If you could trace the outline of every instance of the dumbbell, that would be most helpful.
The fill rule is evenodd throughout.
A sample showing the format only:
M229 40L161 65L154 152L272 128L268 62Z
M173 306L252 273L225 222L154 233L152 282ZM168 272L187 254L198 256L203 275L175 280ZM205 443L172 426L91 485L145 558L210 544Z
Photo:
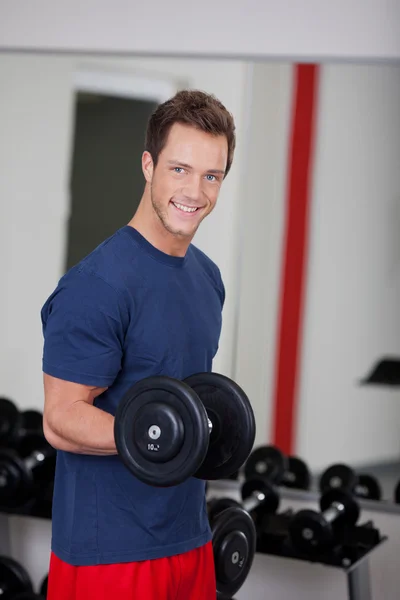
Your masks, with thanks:
M396 504L400 504L400 481L399 481L396 486L394 492L394 501Z
M348 491L339 489L331 489L322 494L320 498L320 512L312 510L306 509L298 511L292 518L289 525L289 533L290 539L294 547L298 550L307 553L319 552L331 548L335 543L337 533L345 526L350 527L356 524L360 515L360 508L355 496Z
M298 457L286 455L275 446L271 445L267 445L258 447L251 453L246 462L244 469L245 479L261 475L266 477L274 484L289 488L302 489L308 490L310 486L311 476L308 468L305 462Z
M164 487L176 485L193 476L205 480L212 480L225 478L238 471L249 455L255 439L255 418L250 402L243 390L229 378L216 373L201 373L189 377L182 381L165 376L150 377L138 382L127 391L118 406L115 417L114 433L117 450L122 461L135 477L151 486Z
M14 600L20 594L33 594L33 587L31 579L25 568L18 562L10 557L0 556L0 596L2 600Z
M239 506L231 506L214 513L210 519L210 524L212 531L212 540L218 599L232 598L243 585L251 569L256 549L256 531L254 523L249 513Z
M350 466L340 463L332 465L322 473L319 482L319 488L322 493L330 489L343 489L349 491L359 498L374 500L381 500L382 496L382 490L377 479L370 475L361 473L357 474Z
M9 508L22 505L35 496L37 489L47 484L54 478L56 457L56 450L50 446L42 435L32 434L25 437L20 446L20 454L13 449L0 448L0 506Z
M241 487L241 494L242 502L240 503L231 498L222 498L212 499L208 505L208 511L210 522L220 512L232 506L240 506L249 513L252 517L256 527L265 514L272 514L277 511L280 503L280 497L278 491L269 480L264 477L254 477L245 481Z
M30 433L40 433L43 431L42 418L42 413L31 409L20 412L14 402L7 398L1 396L0 401L0 446L13 446L18 443L21 438Z

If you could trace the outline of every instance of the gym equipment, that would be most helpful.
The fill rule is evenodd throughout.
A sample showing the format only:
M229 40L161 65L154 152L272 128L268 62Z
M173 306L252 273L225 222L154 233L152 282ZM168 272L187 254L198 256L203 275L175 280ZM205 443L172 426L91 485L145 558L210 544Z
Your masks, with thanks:
M340 489L352 491L356 486L358 482L357 473L347 465L340 463L332 465L322 473L319 482L319 487L321 494L331 489Z
M274 486L264 477L255 477L245 481L241 488L242 504L233 499L225 497L211 499L207 505L209 519L211 523L217 514L228 508L235 507L240 507L250 514L257 528L262 519L265 514L272 514L277 511L280 503L280 497Z
M13 600L20 594L33 594L33 586L29 575L23 566L12 558L4 556L0 556L0 596L2 600Z
M43 580L40 587L40 594L45 598L47 597L48 581L48 575L46 575Z
M245 510L258 518L268 513L275 513L278 509L280 502L280 496L276 489L269 480L264 477L254 477L244 482L241 489L242 506Z
M244 470L245 478L250 479L256 476L264 476L270 481L278 485L280 484L283 478L284 474L288 467L288 460L285 454L280 451L277 447L270 445L257 447L249 456L245 464Z
M212 523L217 515L223 511L228 508L235 507L241 507L240 503L235 500L231 498L225 497L219 498L214 498L207 502L207 511L209 522Z
M354 496L349 492L343 489L333 489L324 492L320 498L320 512L307 509L298 511L292 518L289 525L289 536L294 547L298 550L310 554L332 548L335 542L336 535L337 531L344 526L350 527L355 525L359 519L360 511L359 505Z
M350 466L340 463L332 465L322 473L319 483L319 488L322 493L330 489L344 489L353 493L356 497L373 500L381 500L382 496L382 491L377 479L370 475L361 473L357 474Z
M161 487L177 485L192 476L206 480L222 479L238 471L249 455L255 439L255 418L250 402L243 390L234 382L225 376L215 373L199 373L181 381L165 376L150 377L140 381L129 389L122 399L116 411L114 430L116 446L122 462L138 479L150 485Z
M20 413L14 402L9 399L4 397L0 397L0 445L3 446L13 443L17 437L18 430L20 425Z
M1 396L0 401L0 446L12 446L19 442L20 438L29 433L40 433L43 431L42 424L42 413L35 410L27 410L20 412L14 402L7 398Z
M232 597L241 588L249 573L252 565L256 549L256 531L254 523L250 515L240 507L229 507L217 514L210 523L212 530L212 540L217 587L217 595L219 599Z
M23 505L36 494L36 489L47 484L54 477L56 456L56 450L50 446L42 435L32 434L25 436L20 444L20 453L13 449L0 449L0 506L10 508Z
M396 504L400 504L400 480L395 487L394 496L394 501Z
M260 446L251 453L245 465L244 471L246 479L261 475L267 477L271 482L288 488L303 489L309 489L311 481L311 476L308 468L305 462L298 457L292 456L287 456L276 447L271 445Z
M372 500L380 501L382 498L382 489L377 479L371 475L365 474L358 474L357 483L353 491L358 498L362 498Z

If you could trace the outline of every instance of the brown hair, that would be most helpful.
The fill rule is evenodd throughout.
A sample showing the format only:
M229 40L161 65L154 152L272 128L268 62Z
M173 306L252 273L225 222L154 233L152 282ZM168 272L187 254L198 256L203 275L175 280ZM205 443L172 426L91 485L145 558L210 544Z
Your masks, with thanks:
M155 166L160 153L166 144L170 129L174 123L185 124L214 135L225 135L228 143L228 158L224 178L228 174L232 163L236 142L234 118L214 95L196 90L182 90L165 102L159 105L150 117L147 127L145 142L145 150L151 154Z

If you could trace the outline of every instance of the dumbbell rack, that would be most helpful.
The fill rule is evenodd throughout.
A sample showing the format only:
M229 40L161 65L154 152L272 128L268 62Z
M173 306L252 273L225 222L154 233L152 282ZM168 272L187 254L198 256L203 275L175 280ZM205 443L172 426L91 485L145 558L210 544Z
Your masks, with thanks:
M309 554L301 553L294 549L288 540L289 523L295 511L289 510L282 513L267 515L259 525L259 532L256 551L261 554L266 554L310 562L317 562L324 565L342 569L346 573L349 600L372 600L369 567L369 559L372 552L386 541L387 537L380 534L370 521L358 526L347 529L339 541L336 547L324 554L319 553L314 556Z

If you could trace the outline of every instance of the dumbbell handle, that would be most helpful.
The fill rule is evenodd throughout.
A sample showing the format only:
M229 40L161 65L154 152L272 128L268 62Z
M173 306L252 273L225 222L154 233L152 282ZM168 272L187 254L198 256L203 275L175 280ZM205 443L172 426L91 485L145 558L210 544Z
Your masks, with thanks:
M44 447L33 452L27 457L24 460L25 465L30 471L39 465L46 459L54 454L54 449L50 446L48 447Z
M345 509L345 507L342 503L338 502L333 502L331 506L326 510L322 513L325 520L329 523L330 523L336 519Z
M266 496L263 492L255 491L253 491L251 495L243 501L242 505L244 509L248 512L251 512L254 508L258 507L260 503L261 503L265 500Z

